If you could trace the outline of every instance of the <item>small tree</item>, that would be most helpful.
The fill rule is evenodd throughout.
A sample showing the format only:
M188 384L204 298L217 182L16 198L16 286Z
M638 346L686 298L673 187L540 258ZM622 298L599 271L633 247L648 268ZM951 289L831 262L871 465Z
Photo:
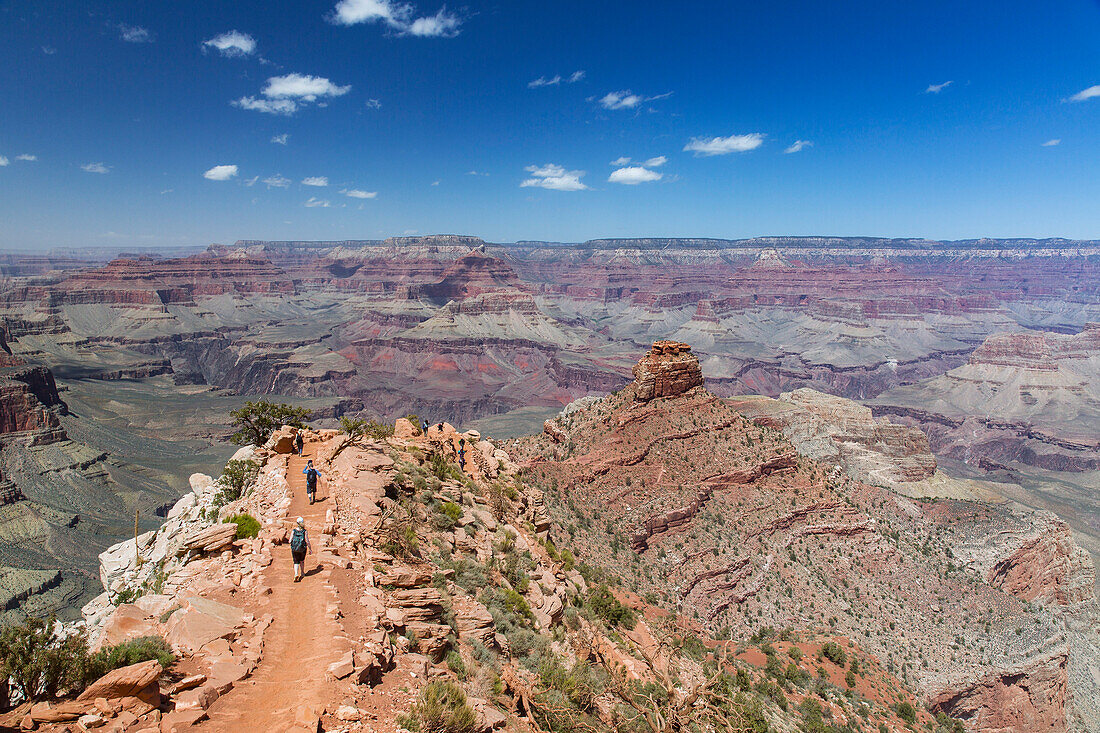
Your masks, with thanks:
M246 488L254 482L259 472L260 466L252 460L230 460L223 469L223 473L219 480L225 494L226 503L240 498Z
M289 425L303 429L305 421L311 416L309 410L284 403L274 403L262 398L255 401L248 401L240 408L231 412L231 416L236 432L230 437L235 444L252 444L256 446L263 446L275 430L284 425Z
M91 673L86 638L80 633L61 639L56 638L53 632L54 619L28 618L23 624L6 626L0 633L0 677L10 680L13 687L25 700L50 699L63 691L81 689Z

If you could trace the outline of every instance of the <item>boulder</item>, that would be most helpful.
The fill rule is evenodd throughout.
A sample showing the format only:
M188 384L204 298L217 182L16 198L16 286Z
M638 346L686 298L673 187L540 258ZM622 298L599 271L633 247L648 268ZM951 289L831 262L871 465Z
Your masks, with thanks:
M91 702L98 698L105 698L109 700L130 697L134 697L154 705L160 704L157 681L164 670L157 660L149 660L140 663L112 670L88 687L76 700L83 702Z
M453 601L456 631L460 640L477 640L488 646L494 646L494 626L493 617L486 607L474 599L466 597L456 597Z
M379 584L385 586L393 586L398 588L407 589L426 585L431 582L432 574L425 570L416 570L405 567L395 566L376 580Z
M232 523L222 523L213 525L190 533L185 538L182 545L183 549L207 552L212 552L220 550L232 544L236 538L236 525Z
M264 448L279 454L289 454L294 452L294 440L299 431L295 428L290 426L283 426L274 432L265 444Z
M109 615L103 625L101 634L94 645L93 649L119 644L125 641L145 636L160 636L160 624L140 607L134 604L121 604Z
M193 654L206 644L218 638L232 638L235 634L235 626L225 623L213 616L202 613L190 607L176 612L168 619L165 639L173 649L186 654Z
M403 439L407 440L421 435L419 427L414 426L412 422L405 418L398 418L395 423L394 438Z

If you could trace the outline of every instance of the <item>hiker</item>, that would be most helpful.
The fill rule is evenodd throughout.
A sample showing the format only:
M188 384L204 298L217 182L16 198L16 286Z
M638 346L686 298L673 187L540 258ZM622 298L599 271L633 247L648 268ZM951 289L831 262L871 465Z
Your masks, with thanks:
M317 490L317 482L321 475L314 467L312 459L307 461L307 466L303 471L306 477L306 489L310 505L314 504Z
M427 437L428 430L430 426L429 422L426 420L422 420L422 434Z
M303 517L299 516L296 521L296 525L292 532L290 544L294 566L294 582L300 582L303 576L303 565L307 554L311 552L311 548L306 530Z
M460 462L460 468L465 469L465 455L466 451L465 446L465 438L459 438L459 447L458 454Z
M298 455L300 456L303 454L304 442L302 432L297 432L294 442L294 446Z

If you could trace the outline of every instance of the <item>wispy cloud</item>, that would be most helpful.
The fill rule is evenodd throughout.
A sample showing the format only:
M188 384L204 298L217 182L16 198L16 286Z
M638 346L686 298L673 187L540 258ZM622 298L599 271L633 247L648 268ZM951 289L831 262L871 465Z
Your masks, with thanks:
M649 167L659 167L667 163L667 157L663 156L656 156L645 161L644 166Z
M629 157L623 156L615 160L610 163L611 166L620 167L625 166L631 163L633 160Z
M634 109L646 102L660 100L671 96L671 92L661 94L652 96L645 96L636 94L629 90L621 90L607 93L606 95L597 100L600 105L609 110Z
M1075 102L1082 102L1094 98L1100 97L1100 85L1094 85L1079 92L1070 97L1068 101Z
M217 181L226 181L238 176L238 165L217 165L206 171L203 175L206 179Z
M21 154L14 157L18 161L25 161L32 162L37 161L37 156L32 154Z
M9 166L10 162L8 158L2 155L0 155L0 167Z
M155 40L155 36L149 29L139 26L132 26L124 24L119 24L119 29L121 40L130 43L135 43L139 44L146 43L151 43Z
M347 94L352 85L338 86L326 78L292 73L282 76L269 78L260 98L246 96L231 103L241 108L274 114L291 115L303 107L323 99L338 97Z
M80 168L86 172L101 174L106 174L110 172L110 167L101 162L93 162L82 165Z
M317 187L326 187L329 183L327 177L321 176L316 176L314 177L307 177L301 181L302 185Z
M377 192L372 192L356 189L344 189L339 192L346 196L357 199L373 199L377 197Z
M567 80L567 82L571 84L576 83L584 79L586 75L585 70L578 70L573 72Z
M944 90L948 87L953 84L953 80L949 80L938 84L931 84L926 88L925 93L938 94Z
M331 204L328 200L318 199L314 197L310 197L303 205L310 208L316 207L327 208L331 206Z
M246 187L250 187L254 186L259 179L258 175L251 178L252 179L247 179L243 181Z
M562 81L562 77L560 75L556 75L550 78L540 76L540 77L528 83L528 88L536 88L559 85Z
M365 106L369 109L381 109L382 105L379 99L371 98L366 101Z
M291 180L279 174L274 174L276 175L263 179L262 182L267 185L268 188L287 188L291 184Z
M390 0L340 0L327 18L334 24L348 26L364 23L372 23L381 22L400 35L423 37L453 37L460 34L462 19L443 7L434 15L417 17L417 10L412 4Z
M284 134L273 135L270 141L271 143L286 146L288 143L289 134L283 133Z
M726 137L694 137L685 146L682 150L694 153L696 157L704 157L751 151L761 146L766 136L761 133L752 133L741 135L733 135Z
M530 173L531 177L522 181L520 187L538 187L560 191L572 191L585 190L589 188L579 180L585 175L585 171L575 170L570 171L561 166L553 164L548 164L543 166L528 165L525 170Z
M1051 139L1041 143L1041 146L1047 147L1051 147L1059 145L1062 141L1056 138L1057 139Z
M48 55L53 55L57 53L57 48L50 46L41 46L41 50L43 54Z
M628 167L620 168L611 173L608 179L609 182L630 185L635 185L646 182L651 182L659 180L663 177L663 174L646 168L641 166L632 166Z
M203 42L202 46L204 50L212 49L227 57L243 57L253 54L256 49L256 41L251 35L235 30L231 30Z
M813 147L813 141L801 140L796 140L784 150L784 153L791 154L799 152L808 147Z

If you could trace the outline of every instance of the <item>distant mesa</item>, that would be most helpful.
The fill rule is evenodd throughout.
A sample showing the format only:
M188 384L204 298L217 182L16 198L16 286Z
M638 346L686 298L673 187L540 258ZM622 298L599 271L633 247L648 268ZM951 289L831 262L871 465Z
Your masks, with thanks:
M703 378L698 358L692 353L689 345L681 342L661 340L654 342L652 349L633 367L635 394L636 401L646 402L655 398L674 397L685 393L692 389L703 385Z
M460 300L488 293L507 291L517 292L521 290L519 277L509 264L502 259L485 254L483 250L479 248L456 260L445 272L441 280L437 282L412 287L409 291L410 297L423 297L440 301Z

